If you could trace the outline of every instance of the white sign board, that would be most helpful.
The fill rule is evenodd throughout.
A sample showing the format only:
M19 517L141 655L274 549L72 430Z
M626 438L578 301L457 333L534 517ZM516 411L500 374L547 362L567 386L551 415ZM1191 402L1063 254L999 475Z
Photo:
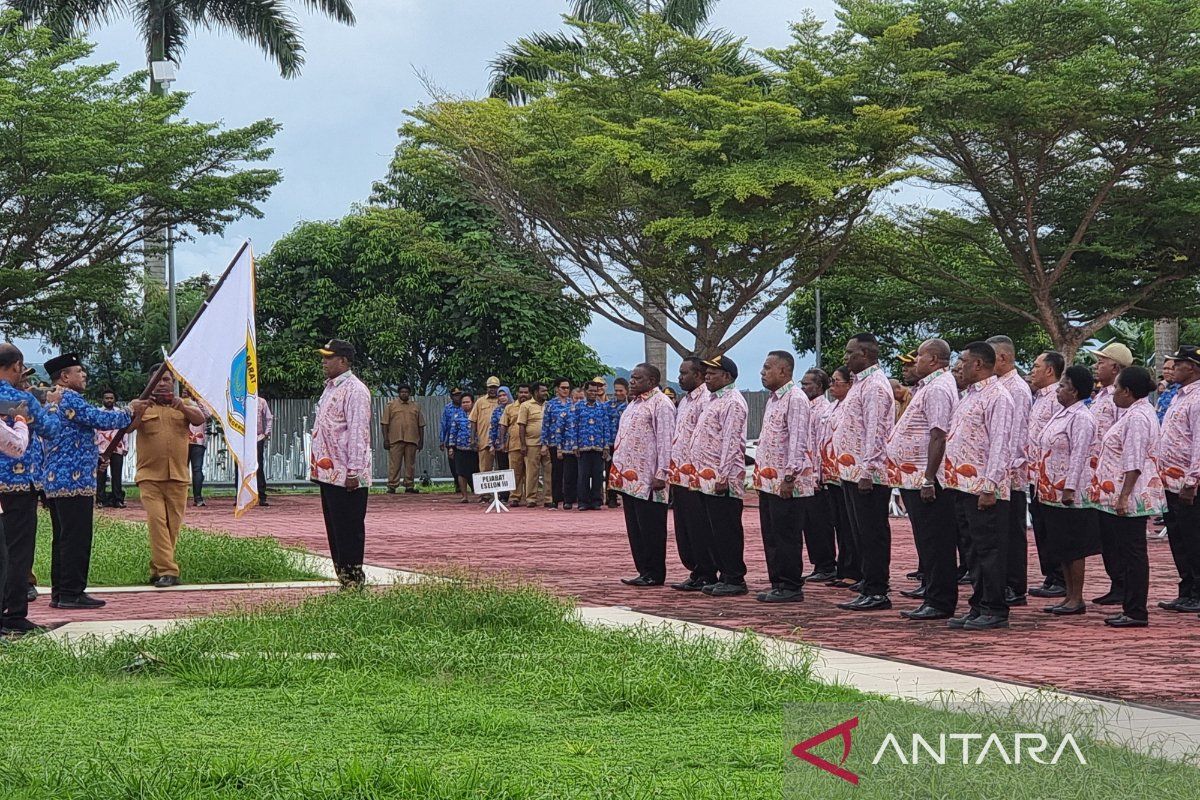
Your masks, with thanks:
M472 474L474 492L478 495L493 494L493 501L486 510L485 513L494 511L498 513L508 511L507 507L500 501L499 493L504 492L510 492L516 489L515 473L511 469Z

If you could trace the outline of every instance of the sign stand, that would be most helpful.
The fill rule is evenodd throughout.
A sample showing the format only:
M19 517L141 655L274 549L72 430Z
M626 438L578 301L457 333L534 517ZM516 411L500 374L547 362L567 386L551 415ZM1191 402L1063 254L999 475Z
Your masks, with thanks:
M474 492L479 495L492 494L494 499L485 510L485 513L503 513L511 510L500 500L500 492L510 492L516 490L515 474L514 470L500 470L491 472L475 473L472 477Z

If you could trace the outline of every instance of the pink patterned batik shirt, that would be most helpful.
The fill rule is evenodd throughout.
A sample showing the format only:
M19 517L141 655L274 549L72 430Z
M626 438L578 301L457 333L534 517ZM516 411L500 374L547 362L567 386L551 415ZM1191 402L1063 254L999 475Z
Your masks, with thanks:
M923 484L928 464L929 435L934 428L948 433L954 409L958 401L958 390L953 375L946 369L941 369L925 377L914 387L912 399L889 436L885 447L887 472L890 486L903 489L920 489Z
M1158 467L1165 491L1178 494L1186 487L1197 485L1200 480L1200 381L1179 388L1163 420L1158 451Z
M1133 488L1125 512L1129 516L1156 516L1166 509L1165 495L1155 459L1160 432L1160 427L1155 410L1147 398L1142 398L1125 410L1118 409L1118 419L1104 436L1098 461L1085 492L1087 503L1106 513L1117 514L1117 504L1127 472L1140 471Z
M662 503L668 503L668 493L665 487L669 474L669 465L676 418L676 408L668 397L656 387L650 391L630 400L621 416L612 456L609 477L609 487L632 497ZM656 491L652 487L655 480L664 481L664 488Z
M1012 491L1026 492L1028 488L1027 478L1029 469L1025 451L1029 419L1033 402L1032 392L1027 382L1015 368L999 378L999 382L1009 393L1013 403L1013 419L1009 437L1011 465L1010 487Z
M799 386L790 380L786 385L768 395L755 460L752 482L754 489L789 499L814 495L817 483L810 443L812 430L810 401ZM791 475L796 479L790 484L785 482L783 477Z
M1077 402L1068 407L1059 409L1047 424L1040 439L1036 490L1039 503L1063 507L1062 497L1065 490L1076 491L1074 507L1082 507L1085 501L1083 491L1090 476L1090 466L1096 429L1095 419L1082 402Z
M840 474L833 447L833 437L840 422L843 408L843 402L838 400L827 401L816 421L816 434L814 440L816 444L816 455L822 484L840 484Z
M1093 400L1089 408L1096 421L1096 433L1092 448L1092 456L1098 457L1102 441L1109 428L1116 422L1118 411L1113 399L1115 392L1115 384L1102 388Z
M696 470L697 485L692 486L711 496L725 494L716 490L717 483L726 482L729 496L741 497L745 490L745 450L748 410L746 401L733 384L711 394L700 414L692 440L691 452Z
M1034 399L1028 421L1028 433L1025 446L1026 450L1025 455L1027 467L1026 487L1036 485L1038 477L1038 463L1041 453L1040 449L1041 435L1045 427L1060 407L1056 394L1058 384L1052 384L1034 393Z
M711 396L706 384L702 384L696 389L684 394L676 408L676 417L669 469L669 482L686 488L698 488L698 479L692 484L696 471L690 451L691 442L700 413Z
M313 428L310 461L310 479L316 482L345 487L348 475L355 474L361 487L368 487L370 483L371 454L370 449L371 402L369 388L351 372L347 371L327 382L318 404Z
M1011 397L995 375L971 385L956 406L947 439L945 458L942 467L941 482L944 487L975 495L994 494L998 500L1007 501L1011 495L1011 463L1009 446L1013 413Z
M843 403L845 407L833 437L833 448L841 480L853 482L869 477L874 484L887 484L884 447L895 420L894 399L890 380L877 363L855 375L853 383Z

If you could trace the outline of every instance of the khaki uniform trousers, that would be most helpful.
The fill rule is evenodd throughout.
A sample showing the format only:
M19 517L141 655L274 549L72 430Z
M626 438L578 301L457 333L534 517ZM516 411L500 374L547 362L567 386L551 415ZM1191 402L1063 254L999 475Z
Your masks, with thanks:
M479 472L488 472L493 470L495 465L495 456L494 452L485 447L478 449L479 467ZM469 476L467 481L470 482Z
M418 451L416 443L404 442L393 442L388 445L389 467L387 486L394 489L402 484L406 488L412 488L414 484L415 463Z
M551 470L551 460L548 452L543 452L541 445L531 445L526 448L525 465L525 493L524 497L527 506L534 507L543 504L550 486Z
M152 577L171 576L177 577L181 574L175 559L175 551L186 505L188 484L184 481L163 481L143 480L137 482L141 495L141 501L147 516L151 554L150 570Z
M510 494L510 505L518 505L522 503L526 495L525 476L525 459L519 450L508 450L509 468L513 470L516 490Z

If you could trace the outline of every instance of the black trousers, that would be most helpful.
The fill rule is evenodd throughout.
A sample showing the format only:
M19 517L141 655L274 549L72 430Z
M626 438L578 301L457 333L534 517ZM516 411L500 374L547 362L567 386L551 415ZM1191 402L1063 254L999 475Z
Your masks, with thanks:
M837 546L836 568L837 578L858 581L862 579L862 566L858 548L854 538L849 517L849 510L841 484L826 484L822 490L835 527Z
M820 488L809 503L804 523L803 535L809 559L814 572L836 573L836 553L834 520L826 492Z
M741 498L728 495L712 495L700 493L700 500L710 526L712 535L709 550L711 559L717 569L720 580L727 583L739 584L745 582L746 566L744 560L744 531L742 523L743 502Z
M51 576L52 598L76 599L86 590L92 549L94 500L91 496L53 497L47 500L52 524L52 545Z
M604 460L602 451L580 451L577 457L577 497L580 508L589 508L600 509L604 502Z
M7 574L4 586L2 625L15 621L23 621L27 617L28 605L27 595L30 575L33 564L36 540L38 493L31 488L21 492L8 492L0 494L0 503L3 507L3 524L7 548Z
M915 544L926 590L924 602L944 612L953 613L957 607L958 591L957 547L958 533L954 493L937 486L935 499L931 504L922 501L920 490L901 489L901 493L913 530Z
M635 567L639 575L658 582L665 582L666 572L667 504L625 495L623 505L627 534Z
M1119 596L1123 595L1125 591L1124 577L1125 573L1125 566L1120 555L1122 548L1116 529L1111 526L1102 525L1100 528L1101 552L1103 568L1110 581L1110 591ZM1100 511L1099 517L1111 516Z
M202 495L204 483L204 458L206 449L206 445L193 444L189 444L188 451L188 455L192 478L192 488L193 500L197 500L202 499Z
M114 452L109 456L108 470L98 467L97 472L97 491L96 500L103 504L123 502L125 495L123 484L122 474L124 455ZM110 476L112 488L111 495L107 489Z
M562 503L573 504L577 501L578 461L574 454L563 454L562 460L558 458L559 450L555 447L550 447L549 451L551 462L551 501L556 505Z
M862 595L886 595L889 590L891 539L889 516L890 487L875 484L869 493L859 492L857 484L843 480L842 488L852 533L860 555L863 585Z
M260 502L266 500L267 496L266 457L267 439L262 439L257 442L257 457L258 461L257 482L257 489L258 497Z
M457 480L458 474L455 459L450 455L447 448L446 453L453 485L457 492L458 486Z
M1132 619L1148 620L1147 606L1149 586L1149 568L1147 546L1147 516L1122 516L1101 512L1098 516L1102 543L1112 541L1116 547L1112 557L1121 568L1121 584L1124 588L1123 601L1123 613Z
M973 613L1007 618L1010 612L1004 598L1007 582L1008 527L1009 501L998 501L990 508L980 511L976 495L955 491L955 502L959 528L966 532L968 555L973 591L969 603Z
M1065 586L1065 580L1061 564L1053 561L1048 557L1047 538L1041 505L1033 493L1028 500L1030 515L1032 519L1035 543L1039 565L1039 569L1044 578L1044 585L1049 586Z
M675 485L671 487L672 509L676 545L681 562L690 571L689 580L702 580L708 583L717 582L717 569L712 559L712 537L711 526L701 500L699 492Z
M804 585L802 548L803 531L814 497L783 498L765 491L758 494L760 524L769 581L773 588L794 590Z
M1026 595L1028 589L1028 550L1027 527L1027 496L1025 492L1012 491L1009 503L1007 569L1006 585L1018 597Z
M1200 498L1191 505L1185 505L1177 493L1167 492L1166 497L1171 518L1167 531L1171 553L1179 576L1179 597L1187 599L1200 599ZM17 568L10 562L10 570Z
M367 507L368 489L363 487L351 492L344 487L319 482L323 515L332 559L339 579L362 582L363 576L362 568L365 544L365 516Z

